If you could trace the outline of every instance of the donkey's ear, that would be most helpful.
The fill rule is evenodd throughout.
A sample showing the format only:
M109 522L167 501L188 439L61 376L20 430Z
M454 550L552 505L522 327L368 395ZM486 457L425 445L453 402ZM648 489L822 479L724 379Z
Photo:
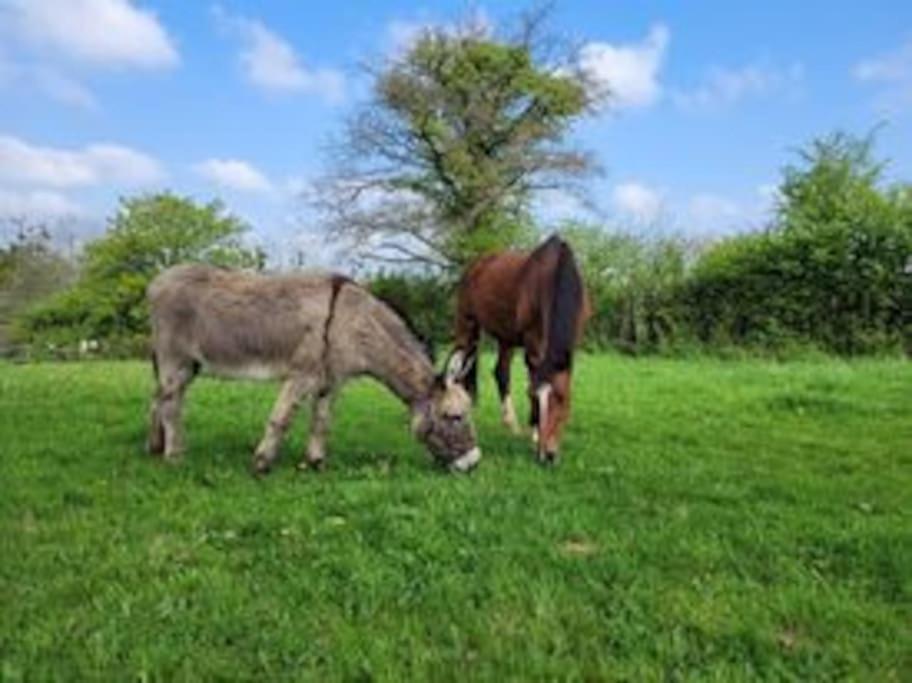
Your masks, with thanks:
M458 382L464 375L464 369L466 366L464 352L460 349L455 349L452 353L447 361L444 372L445 383L448 385Z
M465 383L465 380L473 373L474 367L477 361L478 349L476 347L463 357L462 362L462 366L459 372L459 374L456 380L461 383Z

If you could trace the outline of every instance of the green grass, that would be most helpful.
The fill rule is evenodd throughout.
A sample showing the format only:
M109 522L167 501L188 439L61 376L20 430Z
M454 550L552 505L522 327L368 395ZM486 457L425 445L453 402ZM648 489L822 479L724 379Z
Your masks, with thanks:
M912 680L912 365L886 361L797 363L642 360L583 355L578 362L574 414L560 466L549 471L534 464L527 441L511 438L499 424L491 381L487 375L477 421L486 458L470 477L447 476L434 469L407 433L404 408L370 382L350 386L338 404L328 471L317 474L294 471L307 432L301 419L274 474L260 481L248 475L248 461L276 393L273 386L200 380L191 390L187 418L189 452L182 466L166 466L142 454L151 371L137 363L0 365L0 674L2 680L523 680Z

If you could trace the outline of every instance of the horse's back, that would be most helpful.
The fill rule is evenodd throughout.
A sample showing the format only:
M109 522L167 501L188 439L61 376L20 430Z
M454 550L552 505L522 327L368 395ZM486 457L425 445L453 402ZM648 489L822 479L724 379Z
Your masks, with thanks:
M528 256L527 252L510 250L482 257L469 266L459 286L458 306L460 316L470 318L486 331L503 342L518 343L518 333L516 325L516 312L519 284L524 264Z

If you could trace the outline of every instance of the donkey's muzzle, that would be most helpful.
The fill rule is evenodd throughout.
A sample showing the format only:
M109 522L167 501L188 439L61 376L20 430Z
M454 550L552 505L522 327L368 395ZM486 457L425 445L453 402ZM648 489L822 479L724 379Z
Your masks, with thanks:
M481 452L478 447L474 447L466 453L452 461L449 466L451 471L465 473L471 471L477 465L481 458Z

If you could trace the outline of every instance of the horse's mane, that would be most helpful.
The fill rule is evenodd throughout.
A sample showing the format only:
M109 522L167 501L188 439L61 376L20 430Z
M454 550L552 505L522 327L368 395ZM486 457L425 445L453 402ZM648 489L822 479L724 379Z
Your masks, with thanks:
M537 256L546 264L554 258L553 280L543 282L544 288L541 304L548 309L541 311L542 319L546 326L545 356L538 370L538 382L547 381L556 374L571 369L573 349L576 343L580 316L582 315L584 303L584 285L574 255L568 244L555 234L533 253L530 259Z

